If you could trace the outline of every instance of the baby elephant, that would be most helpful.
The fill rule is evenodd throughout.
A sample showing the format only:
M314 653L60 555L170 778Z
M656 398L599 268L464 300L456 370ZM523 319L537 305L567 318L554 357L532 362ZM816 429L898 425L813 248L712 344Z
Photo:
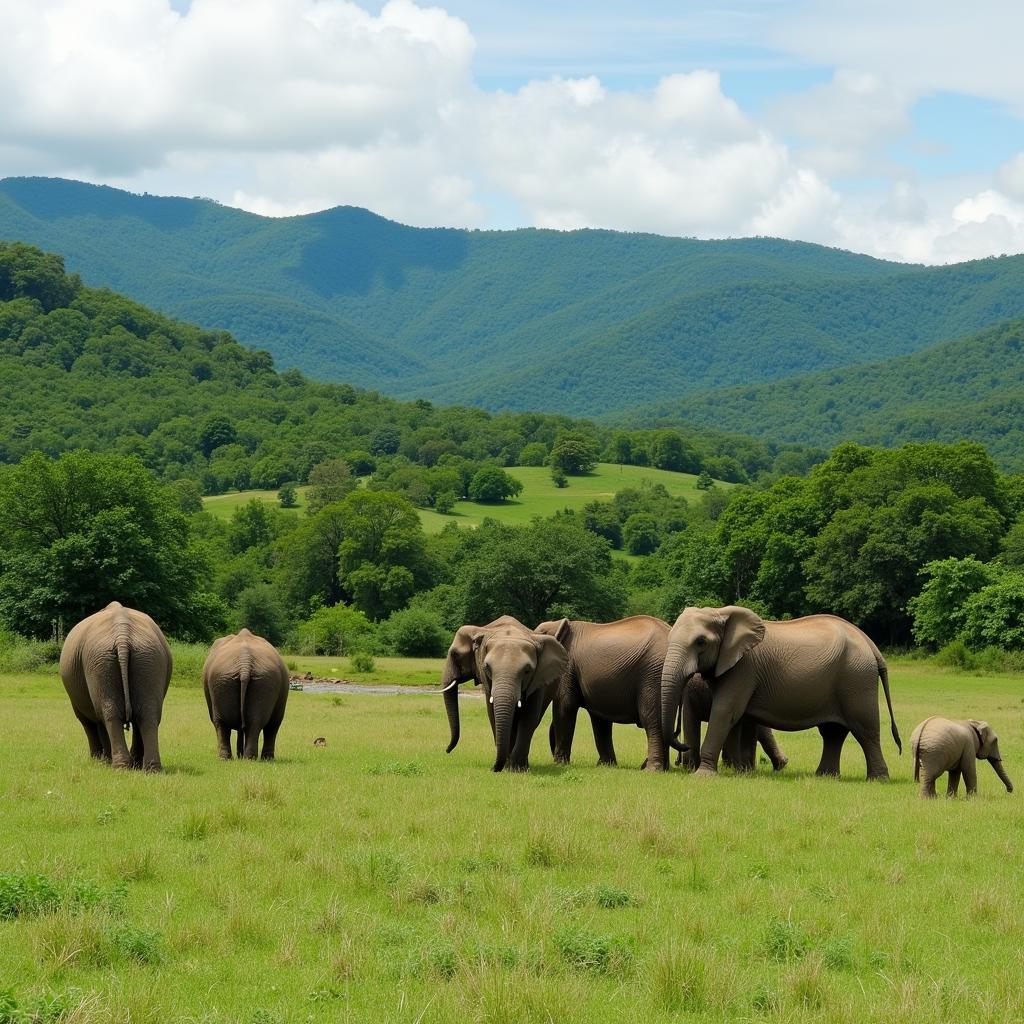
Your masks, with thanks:
M953 720L935 716L924 721L915 728L911 739L915 781L921 781L920 797L935 797L935 781L944 771L949 773L947 796L956 796L961 775L964 779L968 798L977 792L976 760L987 759L1009 792L1013 792L1013 786L1003 767L997 736L988 723L976 720Z
M289 672L277 651L269 642L243 628L239 633L218 639L212 647L203 666L203 684L210 717L216 731L219 757L231 759L231 730L237 730L237 755L254 760L258 753L259 733L263 732L262 760L274 759L276 737L284 716L289 690Z

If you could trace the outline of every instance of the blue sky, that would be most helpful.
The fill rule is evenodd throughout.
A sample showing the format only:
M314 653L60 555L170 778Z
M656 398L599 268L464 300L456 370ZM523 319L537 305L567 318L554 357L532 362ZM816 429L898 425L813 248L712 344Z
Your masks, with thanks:
M606 227L708 237L757 233L803 238L896 259L937 262L1024 250L1024 77L1018 72L1024 5L1016 0L859 0L774 0L515 3L445 0L435 6L404 0L106 0L91 6L67 0L16 5L0 42L0 87L11 99L0 112L0 173L62 174L141 190L206 195L272 216L350 203L411 223L488 227Z

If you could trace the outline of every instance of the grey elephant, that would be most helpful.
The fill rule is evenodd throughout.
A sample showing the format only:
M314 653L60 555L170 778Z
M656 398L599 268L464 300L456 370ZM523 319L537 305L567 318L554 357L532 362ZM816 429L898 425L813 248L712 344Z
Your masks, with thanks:
M758 743L771 762L774 771L780 771L789 763L771 729L756 722L748 716L743 716L730 732L722 749L722 761L729 767L741 772L746 772L755 770ZM683 692L681 713L684 743L688 750L680 754L678 763L684 764L693 771L699 769L702 722L709 721L712 704L712 691L705 678L698 673L687 682Z
M172 655L160 627L146 614L114 602L75 625L67 636L61 652L59 670L75 714L85 730L91 756L111 761L115 767L135 767L157 772L162 769L158 736L163 704L172 674ZM125 731L131 726L132 742L130 753L125 740Z
M526 771L533 736L553 696L566 665L566 651L554 637L532 631L512 616L504 616L484 626L464 625L456 632L449 650L441 681L450 729L449 753L456 747L460 736L460 720L457 689L460 684L471 679L483 689L496 750L493 770Z
M210 718L216 732L219 757L231 760L231 731L237 730L237 757L257 758L260 732L263 736L262 760L274 760L276 739L284 717L289 693L289 673L277 650L266 640L243 628L238 633L220 638L214 642L203 666L203 687Z
M852 623L832 615L818 615L782 622L766 622L748 608L730 606L719 608L686 608L672 625L661 684L663 735L669 736L684 684L699 672L710 682L713 698L708 730L701 747L698 775L714 775L728 733L744 715L771 728L792 732L818 726L825 742L817 774L839 775L842 745L851 731L865 754L868 779L889 777L880 741L877 683L880 677L889 712L892 736L899 750L903 749L893 714L886 663L874 643Z
M1013 785L1003 767L997 735L987 722L972 719L953 720L935 715L916 726L911 738L911 748L914 761L914 779L921 782L920 797L932 798L936 796L935 781L941 774L949 772L947 796L955 798L962 775L968 797L975 795L977 788L976 760L988 760L1008 792L1013 793Z
M617 764L612 738L613 723L632 724L645 730L648 748L644 767L651 771L665 770L668 747L681 748L674 736L665 741L662 736L660 714L660 680L667 644L669 627L663 620L642 615L609 623L595 623L564 618L539 624L535 631L554 637L561 643L568 655L567 669L560 681L553 700L553 717L550 734L552 752L557 763L569 763L578 712L583 707L590 715L600 764Z

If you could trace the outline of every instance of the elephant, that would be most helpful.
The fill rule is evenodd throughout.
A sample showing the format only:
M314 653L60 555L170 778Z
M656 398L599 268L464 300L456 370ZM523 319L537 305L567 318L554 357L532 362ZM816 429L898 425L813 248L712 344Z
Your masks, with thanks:
M91 757L108 760L117 768L143 768L148 771L162 771L158 735L163 703L172 675L172 654L160 627L146 614L114 602L75 625L68 634L62 648L59 665L60 677L71 701L74 712L86 733ZM133 743L129 752L124 733L131 726Z
M772 730L766 726L758 724L746 715L730 731L722 750L722 761L739 772L755 770L758 743L771 762L774 771L781 771L788 763L788 759L782 751ZM688 751L679 755L679 761L692 770L698 769L702 722L709 721L712 704L712 690L703 676L697 674L688 681L683 691L682 708L683 739Z
M678 749L681 745L671 736L666 744L662 737L659 707L660 681L668 637L668 623L653 617L640 615L609 623L595 623L564 618L539 624L536 632L554 637L566 650L569 662L553 699L553 719L550 731L551 748L556 763L569 764L578 711L582 707L590 714L600 765L615 765L617 761L612 740L612 723L635 724L646 731L648 754L643 766L650 771L660 771L667 767L667 745Z
M911 736L911 748L914 761L914 779L921 782L919 794L923 799L936 797L935 781L942 773L949 772L947 797L956 797L962 774L968 798L977 792L976 760L988 760L1009 793L1013 793L1013 785L1003 767L997 735L987 722L972 719L956 720L933 716L920 723Z
M260 732L263 736L262 760L274 760L277 735L284 717L289 691L289 675L287 667L272 644L244 628L237 633L216 639L203 664L203 687L210 718L216 732L219 757L231 760L231 730L237 730L237 757L251 759L257 758Z
M441 682L450 730L449 754L459 742L460 724L457 687L472 678L475 685L482 685L496 750L493 771L526 771L533 735L552 699L567 662L566 651L553 636L533 632L512 616L503 616L484 626L464 625L456 631L446 659Z
M713 695L708 731L701 747L698 775L715 775L720 754L730 730L745 715L760 724L788 732L818 727L825 743L817 771L819 775L839 775L842 744L851 731L865 754L868 779L889 778L880 740L877 682L880 677L888 708L893 738L900 753L903 748L893 714L886 663L874 643L853 624L833 615L814 615L789 621L767 622L750 609L737 606L717 608L686 608L672 625L661 684L662 727L665 737L670 736L683 685L699 672L709 681Z

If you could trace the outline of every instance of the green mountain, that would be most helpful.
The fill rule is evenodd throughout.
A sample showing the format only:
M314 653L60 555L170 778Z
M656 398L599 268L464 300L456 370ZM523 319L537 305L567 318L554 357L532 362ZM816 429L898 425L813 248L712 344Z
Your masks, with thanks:
M640 409L621 420L645 424L728 424L733 430L784 441L829 446L844 440L893 447L912 441L934 440L952 442L967 439L983 443L1005 469L1024 473L1024 318L1016 318L967 337L931 347L912 355L759 385L699 392L682 401Z

